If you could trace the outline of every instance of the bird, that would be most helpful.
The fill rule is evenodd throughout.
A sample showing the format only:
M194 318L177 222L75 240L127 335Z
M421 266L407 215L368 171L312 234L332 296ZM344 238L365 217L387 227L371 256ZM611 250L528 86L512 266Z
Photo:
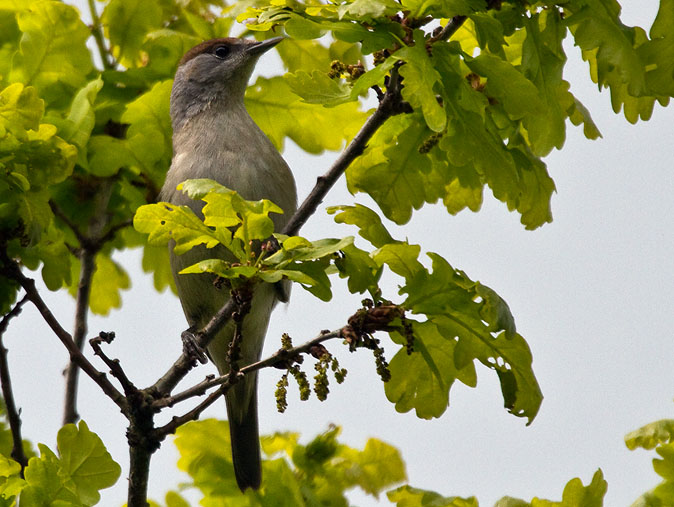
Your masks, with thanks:
M292 172L279 152L250 116L244 105L245 90L259 57L282 41L284 36L260 41L242 38L226 37L206 41L190 49L179 62L171 92L170 113L173 130L173 158L158 200L189 207L200 217L203 201L191 199L176 188L178 184L188 179L209 178L237 192L246 200L269 199L283 209L284 213L271 215L276 231L281 231L297 207L296 185ZM257 406L257 372L252 372L234 384L225 395L230 431L232 458L237 485L243 493L248 488L259 489L262 477ZM228 300L230 294L214 285L215 274L177 274L183 269L204 259L217 258L234 261L234 256L222 246L208 249L203 245L177 256L170 247L171 268L183 310L191 329L199 329L208 323L213 316ZM274 284L259 284L254 289L250 312L243 320L239 362L242 366L259 360L271 313L278 301L288 302L291 287L287 280ZM207 347L207 353L221 375L228 373L227 349L234 335L234 324L231 318Z

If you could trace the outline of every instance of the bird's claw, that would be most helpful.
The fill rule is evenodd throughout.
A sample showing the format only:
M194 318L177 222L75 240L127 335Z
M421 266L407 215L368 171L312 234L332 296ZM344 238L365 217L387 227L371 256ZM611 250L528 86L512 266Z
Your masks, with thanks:
M189 328L181 333L181 337L183 344L183 353L193 360L198 360L201 364L205 364L209 361L205 350L199 345L197 337L194 333L194 328Z

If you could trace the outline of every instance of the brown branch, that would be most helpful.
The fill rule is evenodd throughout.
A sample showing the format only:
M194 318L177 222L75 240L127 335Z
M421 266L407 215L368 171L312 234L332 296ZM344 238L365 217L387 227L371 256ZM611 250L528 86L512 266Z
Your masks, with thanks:
M98 245L99 249L106 243L114 238L115 234L122 229L131 226L133 223L133 219L129 219L121 222L110 227L108 231L95 241L97 245Z
M124 396L110 383L105 374L97 370L82 353L75 343L72 337L60 324L39 294L35 286L35 282L23 274L16 263L5 256L4 251L0 251L4 267L3 271L5 275L19 283L26 293L27 297L36 308L46 323L63 344L69 353L71 361L75 362L103 391L121 410L123 414L128 414L128 404Z
M21 465L21 477L23 477L23 470L27 465L28 461L23 449L23 440L21 434L21 423L20 412L17 408L15 403L9 370L7 355L7 351L2 340L3 335L6 330L10 320L20 314L22 307L28 300L27 294L14 306L10 312L5 315L0 323L0 380L2 392L6 407L8 420L12 436L13 446L10 456Z
M88 327L87 320L92 279L95 268L95 252L87 248L81 250L80 260L81 264L80 275L77 292L76 305L75 323L73 335L73 341L78 350L82 350ZM65 396L63 424L74 423L79 419L79 415L77 411L77 388L79 373L78 365L74 361L70 361L66 373L66 389Z
M300 354L310 353L319 344L328 340L342 337L343 328L335 331L322 332L315 338L299 346L288 349L281 349L265 359L250 364L233 373L236 377L234 379L230 373L216 378L208 379L193 387L175 396L163 398L152 405L156 410L205 393L207 389L219 385L221 386L195 407L183 415L174 417L169 423L155 430L156 440L162 440L166 435L174 433L176 429L187 422L198 419L201 413L220 398L242 376L266 367L281 365L287 366L293 363Z
M117 378L121 385L127 398L138 394L138 390L135 385L131 382L122 368L118 359L110 359L103 351L101 345L102 342L109 344L115 339L115 332L100 332L98 337L90 339L89 342L96 356L100 357L103 362L107 365L112 375Z
M94 212L89 221L86 235L78 233L77 229L61 212L61 218L65 220L79 238L80 248L77 254L81 263L76 302L76 307L73 340L78 349L82 351L88 327L87 323L92 280L95 269L95 257L102 247L101 232L107 225L108 220L107 209L114 185L114 180L109 177L100 181L94 199ZM66 383L63 424L74 423L80 418L77 412L77 395L79 372L78 365L71 360L68 365L66 372ZM52 204L52 209L58 210L58 207Z
M445 41L449 39L463 24L467 20L467 16L458 15L450 19L448 23L435 35L429 39L428 43L432 44L438 41Z
M130 458L130 468L128 480L129 484L127 502L127 506L132 507L148 507L147 497L150 463L152 452L142 446L133 444L129 446Z
M54 201L50 200L49 205L51 209L55 216L62 220L73 232L81 246L83 246L87 243L87 239L84 234L80 231L79 227L66 215Z
M102 28L101 22L96 9L94 0L88 0L88 4L92 21L91 32L97 45L104 69L107 70L114 70L116 65L110 54L109 50L106 48Z
M374 113L368 119L349 145L324 175L318 178L317 183L282 231L283 234L296 235L309 218L314 213L329 191L351 163L363 152L372 136L387 119L400 112L399 108L401 103L397 90L388 89Z

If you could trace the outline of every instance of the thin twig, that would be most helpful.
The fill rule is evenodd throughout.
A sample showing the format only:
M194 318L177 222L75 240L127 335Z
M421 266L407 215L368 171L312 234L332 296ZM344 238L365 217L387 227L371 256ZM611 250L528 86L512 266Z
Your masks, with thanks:
M83 346L88 327L87 320L92 279L95 267L95 252L87 248L81 250L80 258L81 262L80 276L78 285L74 332L73 333L73 340L76 347L81 351ZM79 418L77 410L77 390L79 368L75 362L71 361L69 362L66 374L66 390L65 395L63 425L76 422Z
M452 18L442 29L438 34L434 36L429 39L428 43L431 44L438 41L445 41L449 39L463 24L467 20L467 16L457 15Z
M127 227L133 225L133 219L128 219L112 226L109 229L106 233L96 240L96 243L101 247L106 243L114 238L115 234L120 230Z
M69 353L71 361L75 362L92 380L98 384L105 394L115 402L124 414L128 414L128 405L124 396L110 383L105 374L97 370L82 353L73 340L72 336L62 327L42 298L36 288L34 281L23 274L16 263L5 256L1 249L0 254L6 258L1 259L4 266L3 271L5 275L19 283L25 291L28 298L42 316L44 320L65 347Z
M400 99L398 95L390 93L388 89L377 109L368 119L349 145L323 176L319 177L315 186L283 229L282 233L288 235L296 235L309 218L314 213L329 191L351 163L364 151L371 137L386 120L398 112L396 108Z
M153 408L161 408L204 393L209 388L217 385L221 386L195 407L181 416L176 416L167 424L155 430L156 439L161 440L167 435L174 433L177 428L189 421L198 419L201 413L227 392L236 381L232 379L230 373L216 378L202 382L197 386L178 395L160 400L153 404ZM289 364L299 355L310 352L317 345L328 340L342 337L342 329L333 331L323 332L313 339L299 346L288 349L280 349L269 357L246 366L235 372L231 372L239 378L242 376L264 368L282 364Z
M21 423L20 412L17 408L15 403L9 370L7 355L7 351L2 340L3 335L11 319L19 315L23 305L29 300L26 294L0 322L0 378L2 393L6 407L8 420L12 436L13 445L11 453L11 457L21 465L21 477L23 477L23 470L27 465L28 461L23 449L23 441L21 433Z
M95 257L103 245L100 239L102 230L107 226L109 217L107 210L114 185L114 181L109 178L101 180L94 198L94 212L89 221L86 236L79 236L80 248L78 254L81 264L77 295L73 340L78 349L82 351L88 327L88 315L92 280L95 269ZM77 410L77 396L79 372L78 365L71 360L68 365L66 372L66 386L64 408L64 424L75 423L79 418Z
M91 31L97 45L104 69L107 70L113 70L116 66L111 57L110 53L106 47L102 29L102 25L95 6L95 0L88 0L88 4L92 21Z
M100 343L104 342L110 344L113 340L115 336L115 332L101 332L98 337L90 339L89 342L96 356L100 357L103 362L109 367L111 373L120 383L127 398L137 394L138 390L128 377L121 367L119 360L109 358L103 351Z
M55 202L50 200L49 203L51 209L55 216L62 220L73 232L79 243L83 246L87 243L87 239L76 224L63 212Z

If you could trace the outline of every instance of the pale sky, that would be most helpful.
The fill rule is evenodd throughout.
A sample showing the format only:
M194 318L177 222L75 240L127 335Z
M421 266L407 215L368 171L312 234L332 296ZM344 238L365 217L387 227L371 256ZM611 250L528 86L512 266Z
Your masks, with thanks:
M399 414L386 399L368 352L352 355L337 343L327 345L349 371L345 384L333 387L327 402L301 402L291 393L287 413L277 414L273 392L280 372L267 370L260 375L260 432L299 431L305 442L334 423L343 426L342 441L360 449L371 436L395 445L406 459L409 484L451 496L475 496L486 507L505 494L529 500L534 496L559 500L567 480L579 476L586 485L600 466L609 484L605 506L627 505L660 481L650 465L655 452L627 451L622 439L627 432L658 419L672 417L674 390L671 366L674 355L674 175L674 110L657 107L651 121L632 126L611 111L608 92L599 95L578 52L569 46L566 74L572 92L586 104L604 137L596 142L584 139L581 129L569 126L565 147L545 159L558 190L552 200L554 222L532 232L523 229L517 216L486 192L482 211L449 216L441 206L426 206L404 227L389 226L394 234L442 255L454 266L497 291L509 303L519 331L532 347L535 371L545 398L532 426L505 412L495 372L479 365L476 390L457 384L450 393L451 405L441 418L431 421L418 420L413 413ZM124 307L107 318L92 318L89 335L114 330L118 337L107 353L120 359L128 375L140 387L153 382L176 359L181 347L179 335L186 324L176 296L155 293L149 277L141 274L139 256L134 252L116 257L132 276L133 288L124 294ZM54 447L62 415L63 381L61 375L68 354L28 305L20 319L12 321L6 339L18 405L22 408L24 438ZM323 329L340 328L359 305L360 297L350 296L340 280L334 279L334 301L327 306L296 287L288 309L277 308L268 334L266 352L278 349L278 336L287 331L299 344ZM79 411L91 429L99 434L124 472L116 487L103 492L101 506L124 504L128 461L124 419L87 377L82 378ZM334 154L312 158L288 143L284 154L297 179L300 200L328 167ZM161 502L165 491L185 479L175 468L177 453L168 441L152 460L150 496ZM657 10L657 1L624 2L623 22L649 28ZM353 229L335 223L321 211L301 232L309 238L355 234ZM73 300L44 291L43 295L63 324L69 326L73 319ZM342 180L324 205L354 203ZM357 493L350 497L360 506L378 505L372 498ZM206 416L225 417L224 402L209 409ZM389 278L387 295L395 300L398 280ZM208 364L189 377L196 380L215 370ZM389 360L397 348L382 337ZM357 195L354 202L375 206L362 195ZM275 57L267 55L262 64L270 65ZM390 505L383 495L379 505Z

